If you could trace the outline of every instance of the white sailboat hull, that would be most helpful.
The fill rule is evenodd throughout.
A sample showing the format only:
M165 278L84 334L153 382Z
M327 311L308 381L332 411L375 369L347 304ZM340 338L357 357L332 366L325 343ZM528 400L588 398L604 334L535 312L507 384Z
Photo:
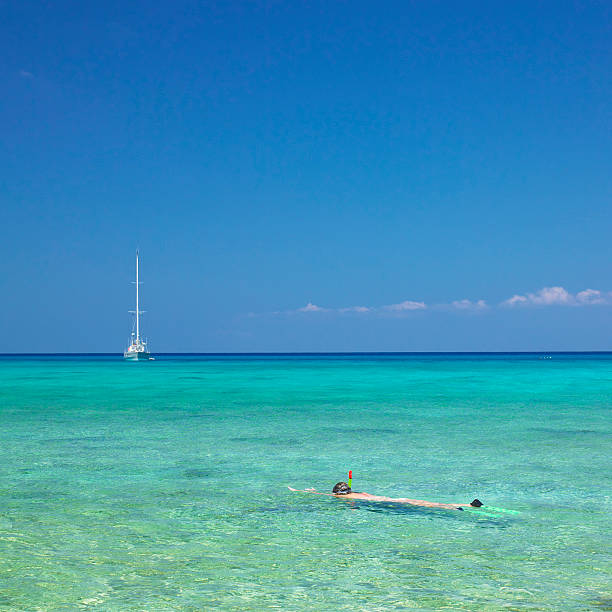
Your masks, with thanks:
M137 352L135 351L129 352L131 351L124 351L124 359L129 360L151 360L151 356L149 352L141 351Z

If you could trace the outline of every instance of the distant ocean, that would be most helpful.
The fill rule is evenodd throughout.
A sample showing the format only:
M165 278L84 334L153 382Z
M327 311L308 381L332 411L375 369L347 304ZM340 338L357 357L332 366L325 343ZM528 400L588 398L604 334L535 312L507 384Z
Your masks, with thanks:
M0 610L413 610L612 610L612 354L548 354L158 355L156 361L127 363L119 356L0 356ZM351 470L354 490L443 502L466 503L477 497L486 504L481 510L454 511L348 501L288 491L287 486L328 491Z

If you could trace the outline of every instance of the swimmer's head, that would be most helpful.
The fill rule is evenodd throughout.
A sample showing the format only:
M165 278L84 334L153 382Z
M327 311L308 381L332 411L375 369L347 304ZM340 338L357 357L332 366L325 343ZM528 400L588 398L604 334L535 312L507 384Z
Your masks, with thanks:
M476 507L480 507L483 505L482 502L479 501L481 500L475 499L470 503L471 506Z
M346 482L338 482L333 488L333 493L336 495L346 495L351 493L351 489Z

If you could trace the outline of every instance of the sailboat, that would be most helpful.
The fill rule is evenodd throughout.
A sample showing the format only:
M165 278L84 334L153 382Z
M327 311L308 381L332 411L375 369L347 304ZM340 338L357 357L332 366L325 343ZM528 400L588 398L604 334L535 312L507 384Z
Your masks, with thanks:
M136 323L135 330L132 334L131 343L124 353L124 358L127 360L153 360L146 347L146 342L140 336L139 316L144 312L139 310L139 254L136 250L136 311L129 311L135 314L135 319Z

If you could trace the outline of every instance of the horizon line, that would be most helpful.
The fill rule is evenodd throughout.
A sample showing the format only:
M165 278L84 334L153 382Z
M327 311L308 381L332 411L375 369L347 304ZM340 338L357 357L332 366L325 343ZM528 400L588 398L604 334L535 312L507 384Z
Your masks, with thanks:
M462 355L468 355L487 354L491 355L516 354L612 354L612 349L608 350L527 350L495 351L366 351L296 351L292 352L280 351L228 352L152 352L151 355L166 356L289 356L308 356L329 355L334 356L357 355L447 355L451 354ZM9 352L1 352L0 357L23 356L123 356L123 352L29 352L25 353Z

